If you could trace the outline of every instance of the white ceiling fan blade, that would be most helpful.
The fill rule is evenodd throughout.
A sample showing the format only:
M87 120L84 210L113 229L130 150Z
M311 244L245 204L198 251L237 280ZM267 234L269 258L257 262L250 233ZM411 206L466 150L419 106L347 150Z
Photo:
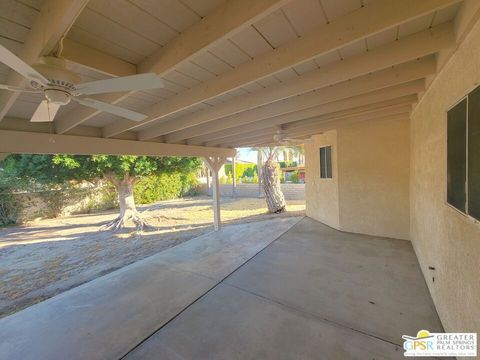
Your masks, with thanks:
M0 84L0 89L5 90L13 91L14 92L33 93L38 93L43 91L41 90L39 90L24 88L4 84Z
M142 74L129 76L83 83L76 86L77 91L81 94L86 95L114 92L120 92L136 90L144 90L164 87L163 83L157 75L153 73Z
M85 106L90 107L119 116L125 118L135 121L141 121L147 118L147 116L143 114L136 112L114 105L99 101L94 99L88 98L78 99L80 98L71 98L75 101Z
M51 122L53 121L56 114L60 107L60 105L55 104L51 103L46 100L43 100L39 105L37 108L30 121L33 122Z
M43 85L47 85L48 81L46 78L33 68L7 49L4 46L0 45L0 61L21 75L30 80L33 80Z

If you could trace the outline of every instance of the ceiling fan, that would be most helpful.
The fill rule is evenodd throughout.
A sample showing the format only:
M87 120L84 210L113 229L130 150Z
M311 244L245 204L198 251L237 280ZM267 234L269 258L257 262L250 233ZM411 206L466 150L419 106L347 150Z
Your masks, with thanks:
M289 138L287 134L288 133L285 133L283 129L278 129L274 135L273 138L274 142L283 145L287 146L292 145L301 145L303 144L312 141L309 139L303 139Z
M29 81L30 88L25 88L0 84L0 89L16 92L29 93L44 93L45 99L38 106L30 121L35 122L52 122L60 107L66 105L72 100L82 105L113 114L134 121L144 120L148 116L143 114L90 98L78 97L84 95L90 95L114 92L120 92L151 89L164 87L161 80L155 73L148 73L89 82L79 84L80 78L77 74L67 68L66 62L63 58L49 56L41 58L39 63L30 66L0 44L0 61L24 77Z

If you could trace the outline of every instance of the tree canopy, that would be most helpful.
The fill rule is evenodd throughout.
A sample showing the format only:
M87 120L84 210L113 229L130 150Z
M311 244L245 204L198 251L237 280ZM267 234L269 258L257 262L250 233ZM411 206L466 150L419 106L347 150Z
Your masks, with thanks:
M94 155L90 156L78 155L40 155L21 154L8 156L4 162L4 170L7 175L20 179L32 181L43 184L61 184L71 180L80 181L89 181L111 174L121 181L126 175L130 177L141 177L159 173L190 172L199 167L202 161L197 158L173 157L127 156Z
M170 174L177 172L186 174L191 172L200 166L201 160L197 158L173 157L127 156L94 155L90 156L74 155L10 155L3 162L3 169L1 178L17 184L19 188L45 186L52 187L65 184L72 181L92 181L99 178L106 178L116 189L118 196L120 211L119 217L105 226L115 230L125 227L128 221L134 222L140 231L147 224L136 209L133 190L134 185L139 178L152 175Z

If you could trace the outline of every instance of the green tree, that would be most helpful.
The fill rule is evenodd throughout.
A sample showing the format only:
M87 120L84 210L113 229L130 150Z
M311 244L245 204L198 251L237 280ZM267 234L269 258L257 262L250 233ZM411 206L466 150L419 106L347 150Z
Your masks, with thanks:
M196 169L201 165L201 160L197 158L137 156L120 156L98 155L89 156L75 155L26 155L10 155L4 162L4 171L8 176L30 182L34 186L38 184L53 186L58 186L70 181L92 181L99 178L106 178L115 188L118 195L120 210L119 216L106 226L114 230L125 227L130 220L141 230L147 224L136 209L133 190L136 182L143 177L156 174L180 172L187 173Z

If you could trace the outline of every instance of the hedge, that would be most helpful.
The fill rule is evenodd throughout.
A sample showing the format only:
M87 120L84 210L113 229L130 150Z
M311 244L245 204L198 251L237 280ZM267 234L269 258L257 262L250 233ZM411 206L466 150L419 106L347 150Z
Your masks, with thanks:
M192 196L198 194L198 182L194 173L188 174L175 173L169 174L154 175L140 179L135 185L134 190L134 197L137 204L147 204L159 201L173 199L185 196Z
M257 165L255 164L249 164L237 163L235 164L236 176L236 180L238 181L243 178L252 178L256 175L258 174L257 169ZM225 172L226 176L230 177L234 176L232 174L232 164L225 164Z

